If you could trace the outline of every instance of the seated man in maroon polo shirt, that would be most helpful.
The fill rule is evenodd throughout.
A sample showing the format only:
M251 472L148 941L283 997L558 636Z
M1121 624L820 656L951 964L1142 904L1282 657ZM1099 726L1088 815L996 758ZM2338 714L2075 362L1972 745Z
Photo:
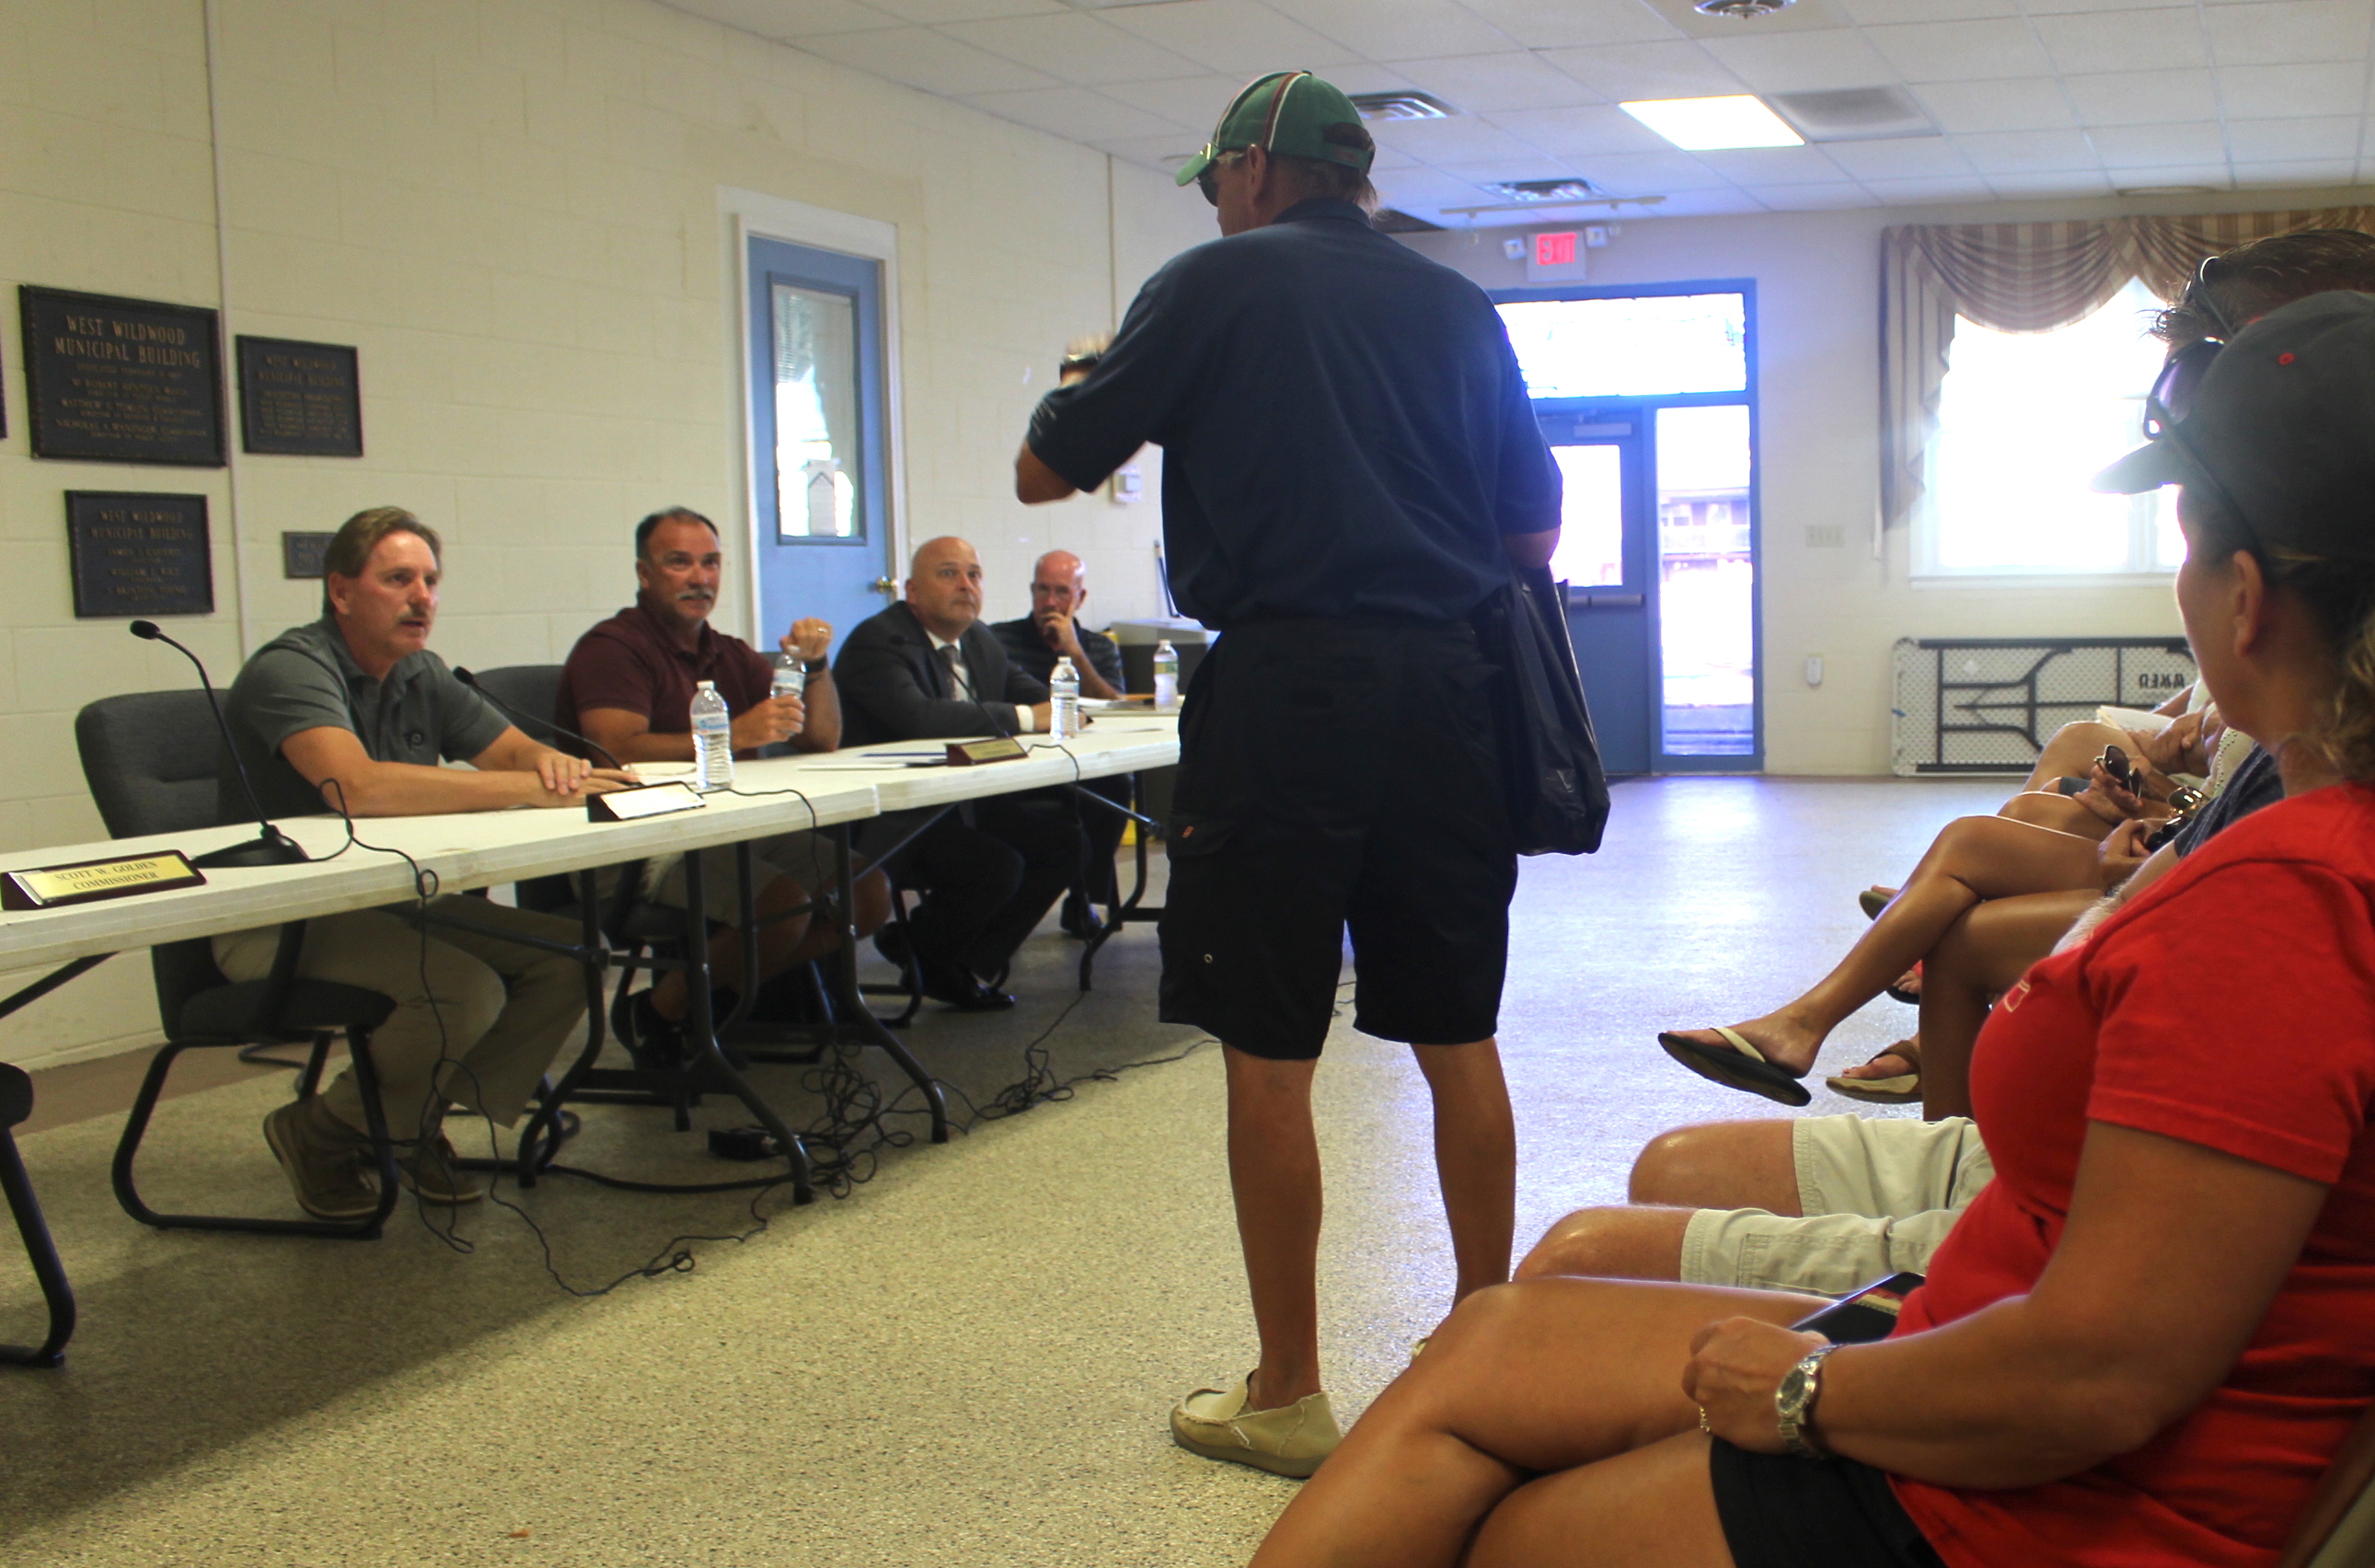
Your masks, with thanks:
M679 506L644 517L636 531L637 602L583 635L568 657L557 703L560 723L586 736L622 763L692 760L690 707L698 681L710 680L729 707L736 756L748 758L763 746L786 741L802 751L831 751L841 743L841 712L826 657L833 629L821 619L795 622L780 646L798 653L808 672L806 697L772 697L772 662L748 643L709 626L723 573L720 537L709 519ZM814 832L794 832L754 844L755 911L761 915L798 907L837 886L839 867L832 841ZM725 928L713 940L710 959L720 1017L743 981L738 888L731 846L703 851L706 914ZM832 949L839 938L833 925L796 915L761 927L759 982ZM638 1033L646 1050L667 1055L691 1003L682 973L670 972L636 1000ZM888 885L878 872L857 881L857 929L868 936L888 918ZM685 897L681 856L645 863L645 896L680 908Z

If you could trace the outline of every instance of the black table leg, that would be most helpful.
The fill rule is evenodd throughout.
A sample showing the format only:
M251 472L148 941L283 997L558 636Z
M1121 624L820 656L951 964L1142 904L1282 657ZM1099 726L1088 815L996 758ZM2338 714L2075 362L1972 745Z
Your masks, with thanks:
M804 1143L752 1088L722 1050L712 1008L703 855L695 851L684 856L686 973L691 1009L685 1021L685 1034L697 1060L729 1089L769 1133L787 1161L797 1204L812 1203L815 1196ZM747 843L737 846L746 926L754 896L750 885L751 856ZM737 1014L749 1005L747 994ZM746 976L745 994L752 989Z
M877 1018L860 992L855 912L856 856L851 826L845 823L829 830L839 851L838 911L841 938L831 962L834 1009L843 1020L840 1027L855 1032L861 1043L877 1046L889 1055L925 1097L931 1122L930 1140L935 1144L947 1143L950 1134L944 1091L905 1044Z

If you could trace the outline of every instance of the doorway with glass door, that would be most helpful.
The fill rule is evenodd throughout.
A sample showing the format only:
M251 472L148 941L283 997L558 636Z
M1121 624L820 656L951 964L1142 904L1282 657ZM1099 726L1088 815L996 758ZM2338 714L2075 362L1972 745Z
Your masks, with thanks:
M880 610L897 586L888 506L882 264L876 260L750 235L747 258L753 508L756 524L757 645L770 650L795 619L822 618L834 626L836 646L851 628Z
M1740 281L1648 288L1501 291L1494 293L1566 488L1560 545L1552 573L1566 584L1568 617L1605 765L1612 773L1755 771L1761 768L1752 283Z

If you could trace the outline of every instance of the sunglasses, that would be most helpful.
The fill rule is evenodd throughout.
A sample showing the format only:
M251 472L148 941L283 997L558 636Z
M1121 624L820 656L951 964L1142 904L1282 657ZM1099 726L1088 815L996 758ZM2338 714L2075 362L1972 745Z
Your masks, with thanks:
M1196 176L1195 183L1208 203L1216 207L1218 204L1217 173L1221 168L1233 165L1242 160L1244 154L1242 149L1233 149L1213 155L1212 160Z

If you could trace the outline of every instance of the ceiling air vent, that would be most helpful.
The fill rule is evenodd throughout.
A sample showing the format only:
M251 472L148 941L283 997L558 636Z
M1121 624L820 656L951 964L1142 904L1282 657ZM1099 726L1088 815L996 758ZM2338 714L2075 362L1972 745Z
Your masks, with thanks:
M1794 0L1699 0L1693 8L1700 14L1739 20L1750 20L1775 14L1791 4Z
M1442 119L1453 116L1457 112L1431 95L1416 91L1388 92L1351 94L1351 100L1364 120L1390 122Z
M1601 193L1589 181L1578 178L1483 183L1479 188L1516 203L1542 203L1575 202L1598 196Z
M1764 100L1810 143L1937 136L1941 131L1905 89L1892 86L1849 89L1763 94Z

